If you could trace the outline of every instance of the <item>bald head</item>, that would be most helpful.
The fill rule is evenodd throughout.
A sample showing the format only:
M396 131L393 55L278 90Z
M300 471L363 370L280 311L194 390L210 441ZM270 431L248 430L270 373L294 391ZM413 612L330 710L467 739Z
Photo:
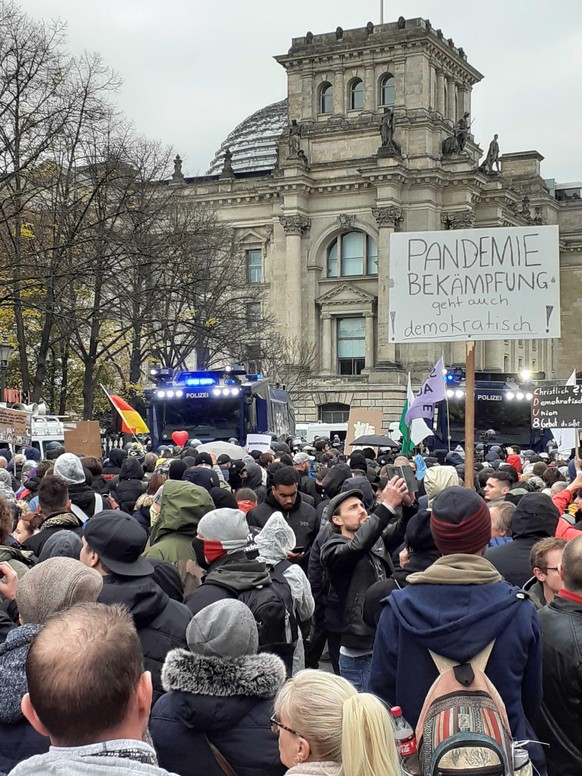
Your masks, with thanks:
M562 554L562 563L563 585L569 591L577 594L582 595L582 535L567 543Z
M6 469L7 467L8 462L6 458L4 456L0 456L0 468L2 469Z
M120 738L142 739L146 729L151 703L151 678L144 673L141 646L130 614L120 606L107 606L103 604L80 604L52 618L35 637L29 650L26 667L28 694L23 702L23 713L39 732L50 737L52 744L58 746L80 746Z

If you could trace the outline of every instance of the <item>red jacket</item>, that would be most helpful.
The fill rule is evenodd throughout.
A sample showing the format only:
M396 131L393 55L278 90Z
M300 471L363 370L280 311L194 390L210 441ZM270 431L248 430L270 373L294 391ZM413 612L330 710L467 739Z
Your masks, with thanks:
M569 523L564 517L560 517L555 534L556 537L565 539L568 541L582 535L582 532ZM572 492L566 488L552 496L552 500L554 504L559 510L561 515L567 512L567 508L572 500Z

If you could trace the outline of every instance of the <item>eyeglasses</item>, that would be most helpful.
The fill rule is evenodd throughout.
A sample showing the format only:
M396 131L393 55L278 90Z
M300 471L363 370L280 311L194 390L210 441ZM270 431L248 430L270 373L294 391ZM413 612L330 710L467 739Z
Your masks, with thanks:
M547 568L543 569L544 573L546 573L549 571L554 571L558 572L559 571L559 567L545 567Z
M285 730L299 737L303 737L298 732L284 725L273 715L270 719L271 727L271 731L274 733L278 733L280 728Z

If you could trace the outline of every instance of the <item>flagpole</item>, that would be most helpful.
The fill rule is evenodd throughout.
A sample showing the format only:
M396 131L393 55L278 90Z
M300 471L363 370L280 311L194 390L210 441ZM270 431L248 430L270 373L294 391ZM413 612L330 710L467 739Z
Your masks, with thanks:
M467 341L466 348L465 382L466 386L465 409L465 487L472 490L474 489L474 448L475 394L475 341Z

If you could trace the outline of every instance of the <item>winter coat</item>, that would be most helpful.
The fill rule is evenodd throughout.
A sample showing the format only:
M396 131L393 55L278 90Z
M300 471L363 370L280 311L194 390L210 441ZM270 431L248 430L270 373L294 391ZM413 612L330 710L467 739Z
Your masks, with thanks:
M153 708L150 720L150 731L162 766L183 776L224 776L207 746L206 735L226 759L238 776L281 776L286 771L279 758L278 739L271 733L269 718L272 713L274 697L285 680L285 667L279 658L268 653L236 658L205 657L181 649L173 651L167 656L163 671L163 685L166 692L157 702Z
M358 530L352 539L335 532L330 534L321 551L321 562L339 599L342 611L342 628L341 645L353 649L372 650L374 639L374 630L363 621L363 613L365 594L369 587L376 582L390 576L393 570L390 553L404 538L406 523L413 513L412 509L406 508L406 516L394 522L395 513L382 504Z
M113 776L172 776L174 775L154 764L157 760L154 749L142 741L118 739L79 747L51 747L47 753L32 758L16 767L11 773L17 776L102 776L107 773ZM129 749L135 755L131 758L124 754L124 749ZM143 761L144 756L149 760Z
M111 604L116 603L125 605L131 614L142 646L145 669L151 671L155 700L163 692L161 680L161 670L167 653L173 649L186 647L185 632L191 618L189 610L182 604L172 599L149 577L125 577L108 575L103 578L103 588L98 599L99 603Z
M48 751L50 743L48 738L40 735L24 717L21 710L21 701L28 690L25 670L28 651L34 635L40 630L42 626L26 624L13 629L0 647L0 686L3 690L0 694L0 773L7 773L18 763L34 755Z
M187 595L197 586L200 570L196 563L196 555L192 545L192 539L196 536L198 523L205 514L214 509L214 504L209 494L205 489L188 482L169 480L164 483L161 511L158 519L152 527L148 547L144 553L145 557L153 559L157 558L168 561L177 567Z
M189 482L199 487L203 488L209 493L212 488L220 487L220 480L216 473L213 469L201 466L188 467L182 476L182 480Z
M321 551L331 533L331 525L326 519L319 531L310 551L307 574L316 606L315 619L315 631L323 629L336 633L340 633L342 629L342 608L336 592L329 582L329 578L324 569L321 560Z
M530 578L532 573L530 558L531 549L536 542L543 538L554 536L559 517L559 512L549 497L543 494L533 493L524 495L511 518L510 529L514 541L487 550L485 556L497 569L504 578L511 584L522 588Z
M135 503L145 490L146 486L143 480L144 473L143 468L139 461L134 457L128 457L122 464L118 480L113 480L110 486L110 492L118 505L119 509L131 515L135 507Z
M263 483L263 468L256 463L252 462L246 463L247 476L243 487L248 487L254 491L257 497L257 503L260 504L264 503L267 497L267 491Z
M293 506L287 511L283 510L272 494L270 489L265 501L247 514L248 527L261 529L266 525L267 521L274 512L280 512L294 532L296 540L296 546L304 546L304 554L308 553L317 534L318 526L317 514L314 508L303 501L298 490Z
M302 493L311 497L314 501L314 505L318 504L321 499L317 491L315 480L307 474L298 472L299 476L299 489Z
M543 584L538 581L537 577L533 576L526 583L522 589L527 593L530 600L537 610L539 610L546 606L548 602L546 600L544 595Z
M17 547L13 547L6 545L0 545L0 562L7 562L17 574L20 579L35 562L35 559L31 559L25 556ZM0 601L6 600L1 594L0 596Z
M400 705L407 721L415 728L426 695L438 673L428 650L460 663L469 661L495 638L495 644L485 671L501 695L506 707L513 738L538 740L532 726L541 701L541 633L536 611L521 591L500 579L492 565L483 558L461 554L445 556L436 561L427 571L408 578L409 583L404 589L393 592L385 601L376 633L369 685L370 691L392 706ZM425 574L428 581L443 567L451 571L448 583L418 583ZM478 568L480 583L474 581L468 585L462 564L467 561ZM543 765L543 757L536 748L538 763Z
M41 524L37 533L26 539L22 546L24 550L29 550L37 557L39 557L48 538L61 530L71 530L79 536L82 537L82 523L80 519L70 512L49 515Z
M269 570L275 568L283 560L286 565L283 575L290 589L294 605L294 611L297 621L305 626L310 621L315 609L315 604L308 579L303 570L296 564L287 564L287 553L293 549L296 545L295 535L279 511L270 517L265 526L255 538L256 543L259 550L259 561L263 561ZM293 654L293 674L305 667L304 662L304 651L302 634L300 630L297 645ZM304 631L308 632L309 628L304 626Z
M107 458L104 463L102 472L102 476L105 481L110 481L119 476L122 465L127 456L124 450L117 448L112 448L109 453Z
M537 732L541 740L550 744L546 751L549 776L580 776L582 760L582 702L582 603L571 600L558 594L550 604L538 612L543 636L543 699Z
M69 497L72 503L84 512L87 518L94 516L95 512L114 508L107 497L101 496L102 505L101 510L96 510L96 491L87 483L78 483L76 484L69 484Z
M285 772L285 776L343 776L343 769L340 763L333 761L310 761L303 762L293 766Z
M559 511L560 517L555 533L556 537L565 539L568 541L581 535L582 527L582 520L573 524L561 515L567 514L568 507L572 500L572 492L566 488L552 496L552 501ZM576 514L574 521L579 517Z
M3 644L6 640L9 633L17 627L6 611L4 609L0 609L0 644Z

